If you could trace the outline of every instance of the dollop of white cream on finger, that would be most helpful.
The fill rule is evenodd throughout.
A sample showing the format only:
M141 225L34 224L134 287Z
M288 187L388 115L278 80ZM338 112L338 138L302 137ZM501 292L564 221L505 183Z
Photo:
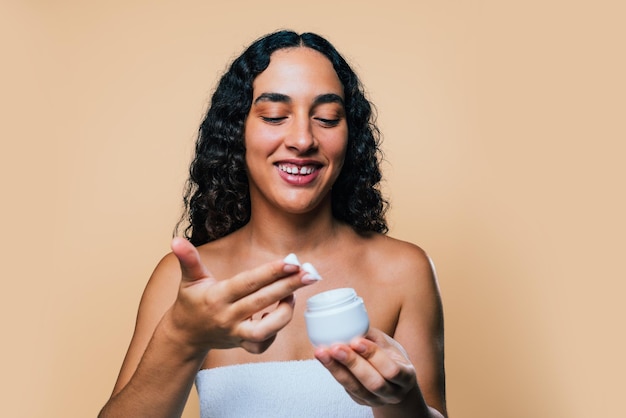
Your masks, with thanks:
M294 253L291 253L287 255L283 260L286 264L296 265L302 267L297 257Z
M301 264L297 257L294 253L290 253L282 260L287 264L296 265L302 268L307 274L311 278L318 281L323 279L322 278L315 268L311 263L305 263Z
M312 264L307 262L302 265L302 269L307 272L310 276L310 277L315 279L316 280L322 280L322 278Z

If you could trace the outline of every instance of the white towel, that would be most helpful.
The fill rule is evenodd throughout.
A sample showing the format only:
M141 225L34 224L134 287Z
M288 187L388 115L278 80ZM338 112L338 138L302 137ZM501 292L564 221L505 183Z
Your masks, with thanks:
M372 409L354 402L343 388L317 360L252 363L202 370L197 374L196 383L200 401L201 418L373 418Z

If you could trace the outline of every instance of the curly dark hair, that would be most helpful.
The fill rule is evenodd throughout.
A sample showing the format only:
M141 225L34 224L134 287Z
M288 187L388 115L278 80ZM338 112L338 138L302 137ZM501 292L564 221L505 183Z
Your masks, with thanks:
M346 61L326 39L314 33L299 34L292 31L277 31L255 41L233 62L228 70L221 78L211 98L210 106L200 127L193 160L185 188L184 199L185 210L176 227L177 232L183 222L187 223L183 235L196 246L221 238L244 226L250 219L251 206L245 158L244 125L252 104L253 92L253 80L268 67L272 53L280 49L304 46L320 52L330 60L344 88L346 116L349 134L344 165L332 189L332 211L335 218L350 225L359 233L375 232L384 233L388 231L385 215L388 203L382 196L379 185L382 178L379 165L382 155L380 148L380 133L376 125L372 104L366 99L361 82Z

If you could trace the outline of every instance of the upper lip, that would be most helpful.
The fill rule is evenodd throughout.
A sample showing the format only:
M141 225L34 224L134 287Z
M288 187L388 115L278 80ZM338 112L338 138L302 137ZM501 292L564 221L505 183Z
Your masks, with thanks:
M275 162L274 164L278 165L283 164L291 164L299 166L314 166L318 167L324 165L318 161L310 159L300 159L290 158L288 159L283 159Z

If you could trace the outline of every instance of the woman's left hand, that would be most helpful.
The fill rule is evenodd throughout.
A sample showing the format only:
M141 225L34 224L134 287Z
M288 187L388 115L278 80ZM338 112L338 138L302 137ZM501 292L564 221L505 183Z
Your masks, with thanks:
M336 344L330 347L320 347L315 350L315 356L331 373L338 382L342 384L347 392L357 403L374 407L392 404L397 404L405 400L410 391L417 389L417 381L415 369L402 346L392 338L378 329L370 328L368 334L364 337L353 340L349 345L343 344Z

